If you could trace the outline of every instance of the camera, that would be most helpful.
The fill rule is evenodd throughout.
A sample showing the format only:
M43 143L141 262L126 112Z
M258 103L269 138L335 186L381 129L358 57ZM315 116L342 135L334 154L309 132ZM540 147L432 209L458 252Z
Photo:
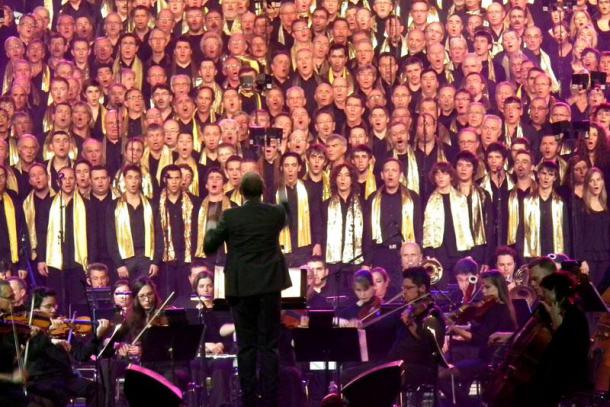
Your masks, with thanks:
M590 137L589 136L590 123L587 119L583 121L575 121L571 122L565 121L556 122L551 124L551 134L555 135L558 140L576 139L582 134L586 138Z
M257 75L255 83L256 83L256 87L257 91L262 92L267 91L271 89L273 84L273 76L265 73L261 74Z
M249 127L249 136L250 144L262 148L269 146L274 139L279 142L282 138L283 134L283 130L281 128L271 127L273 128L253 127Z
M584 73L578 74L573 74L571 80L571 89L580 91L581 90L588 90L592 88L599 87L605 90L606 84L606 79L607 75L605 72L597 71L592 71L588 74Z

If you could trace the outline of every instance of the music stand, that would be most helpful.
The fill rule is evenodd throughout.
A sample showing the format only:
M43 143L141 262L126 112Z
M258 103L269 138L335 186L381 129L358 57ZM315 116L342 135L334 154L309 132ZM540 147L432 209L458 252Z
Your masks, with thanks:
M340 363L347 362L364 362L368 361L368 355L365 330L355 328L296 328L292 330L296 360L302 362L325 361L325 371L327 386L330 382L330 375L328 362L333 361L337 362L337 369L338 379L340 376ZM340 385L340 380L337 380L336 384Z
M141 360L143 364L147 363L164 362L170 361L172 373L172 377L175 382L175 362L188 362L195 358L204 326L205 325L199 324L196 325L156 326L150 327L146 334L142 336L142 355Z
M96 288L86 287L86 296L87 302L91 310L93 321L102 318L111 320L114 315L116 309L110 287L100 288Z

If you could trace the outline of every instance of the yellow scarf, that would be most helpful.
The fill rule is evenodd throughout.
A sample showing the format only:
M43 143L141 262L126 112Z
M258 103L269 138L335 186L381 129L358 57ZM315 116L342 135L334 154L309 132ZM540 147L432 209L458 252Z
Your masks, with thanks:
M18 242L15 207L13 200L7 192L2 193L3 208L4 206L4 213L7 225L8 233L9 247L10 245L11 261L13 263L17 263L19 260Z
M443 196L439 192L434 191L428 200L424 214L423 239L423 248L438 248L442 245L444 234L444 223L445 215L443 201ZM472 234L470 228L469 218L464 214L468 214L468 206L466 197L453 188L451 188L450 195L450 204L457 250L462 251L470 250L474 245Z
M37 256L37 252L38 244L36 230L36 225L35 221L36 217L35 205L34 201L35 197L35 191L31 191L25 199L23 203L23 207L25 218L26 224L28 231L29 238L31 250L31 259L34 260ZM56 194L51 188L49 191L49 196L52 197Z
M296 182L298 222L297 247L303 247L312 244L311 237L310 214L309 208L308 193L304 184L300 179ZM293 249L292 245L289 225L287 225L281 230L279 240L280 244L284 253L291 253ZM287 200L287 189L285 185L282 185L276 193L276 202L279 203Z
M406 242L415 242L415 237L413 221L414 213L414 204L409 192L404 186L400 186L401 200L401 218L402 222L401 227L401 232ZM376 193L373 198L371 215L372 237L373 241L378 244L383 243L383 237L381 227L381 199L383 195L383 186Z
M330 198L331 194L330 179L330 169L329 169L322 172L322 200L324 201Z
M524 199L524 252L523 254L525 258L538 257L542 255L541 250L540 237L540 196L537 192ZM554 191L549 199L552 199L551 208L553 227L553 253L564 253L563 216L563 201Z
M198 233L195 251L195 257L202 258L207 257L203 249L205 236L207 230L207 226L209 205L209 197L206 197L202 202L199 210L197 222L197 227ZM221 203L222 212L226 210L231 208L231 203L228 197L223 196ZM220 218L220 213L217 217Z
M242 32L241 23L239 19L240 18L235 18L231 27L231 29L229 29L228 23L226 19L223 20L223 33L227 35L227 36L231 36L233 34Z
M158 167L155 176L158 182L162 181L161 180L161 175L163 168L173 163L172 153L168 147L164 145L161 151ZM149 163L151 154L150 153L150 149L146 146L141 160L141 164L142 168L146 168L147 171L150 172Z
M50 210L46 244L46 262L48 266L61 270L63 266L63 242L60 241L60 231L65 231L65 222L66 202L63 193L59 193L53 199ZM86 209L84 201L78 192L74 192L72 197L73 209L73 233L75 262L86 268L88 263L87 232L87 224ZM63 207L61 207L60 202L63 198ZM63 220L63 224L60 224L60 220Z
M10 166L5 166L6 172L6 188L9 190L13 191L18 194L19 192L19 186L16 175L15 174L13 170Z
M125 195L118 199L114 214L115 214L115 226L119 252L121 259L127 259L133 257L135 254L130 223L128 204ZM145 230L145 257L152 260L154 255L154 225L152 209L148 199L140 194L140 199L144 212L143 214Z
M171 222L169 222L169 215L166 208L167 193L164 189L160 194L159 209L161 216L161 225L164 232L164 247L163 260L164 262L176 260L176 255L171 236L172 236ZM182 218L184 226L185 251L184 260L187 264L191 262L191 223L193 207L193 204L188 194L183 192L182 195L182 202Z
M345 224L343 224L343 218L341 206L341 198L335 195L330 198L328 209L326 255L327 263L347 263L355 257L361 255L362 251L362 237L364 224L361 203L357 196L352 194L349 198L349 202ZM354 262L358 264L362 262L361 257ZM339 239L343 235L343 242Z
M401 174L400 181L404 186L413 191L419 194L420 190L419 185L419 172L417 162L414 151L408 146L407 153L407 160L406 173L407 175L405 179L404 173ZM392 149L393 157L398 159L398 155L396 151Z

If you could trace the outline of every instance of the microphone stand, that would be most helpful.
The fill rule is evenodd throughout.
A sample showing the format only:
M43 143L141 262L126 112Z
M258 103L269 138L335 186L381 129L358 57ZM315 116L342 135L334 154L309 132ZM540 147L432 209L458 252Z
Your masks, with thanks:
M31 288L37 288L37 282L31 264L30 257L27 249L28 241L25 230L21 235L20 239L21 241L21 245L20 250L21 254L25 259L28 274L28 278Z
M66 308L66 294L65 279L64 272L66 261L64 257L65 252L64 247L65 232L64 227L65 217L64 213L65 207L64 208L63 192L61 189L63 182L63 177L58 179L62 181L60 184L59 198L60 210L60 216L59 239L59 249L62 254L62 270L60 270L60 284L61 288L62 302L61 306Z
M203 326L198 348L199 366L199 376L197 381L198 383L193 386L195 390L199 387L202 391L197 398L197 405L203 407L208 407L209 397L207 390L206 381L208 369L207 368L207 362L205 350L205 341L207 328L206 315L210 309L205 304L200 295L196 295L201 307L199 310L198 317L199 321Z

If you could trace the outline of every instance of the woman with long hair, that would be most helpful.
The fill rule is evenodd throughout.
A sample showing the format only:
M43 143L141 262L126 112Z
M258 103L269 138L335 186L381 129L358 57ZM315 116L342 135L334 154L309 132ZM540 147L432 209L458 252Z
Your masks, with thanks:
M457 325L449 326L447 331L461 337L467 342L478 348L478 354L476 358L462 360L452 365L445 371L441 371L441 387L446 396L451 396L448 374L453 374L457 380L456 395L457 405L468 405L468 396L471 383L475 377L486 371L494 353L494 349L489 344L489 337L496 332L510 332L515 330L517 326L516 318L506 281L503 274L497 270L491 270L480 274L481 290L484 299L477 305L478 309L474 314L474 318L470 321L471 325L469 330Z
M599 287L603 280L610 263L610 216L607 203L607 194L603 172L597 167L590 168L585 177L582 201L575 207L574 224L574 254L577 259L583 261L583 266L588 267L590 280Z
M578 152L580 155L586 158L590 167L594 166L601 170L606 179L610 173L610 147L608 144L608 132L602 125L596 122L591 122L589 130L585 136L579 138Z
M580 155L581 154L577 154L571 158L568 163L569 167L568 186L570 189L571 196L575 199L581 200L584 194L585 178L587 172L590 167L588 158Z
M326 262L333 273L336 269L356 271L354 265L362 264L362 258L364 222L364 205L359 191L358 176L356 170L350 165L345 163L336 166L332 171L330 177L331 196L327 201L323 202L321 211L325 240L323 244ZM350 279L348 274L344 274L345 280L340 284L342 289L349 289L349 283Z

